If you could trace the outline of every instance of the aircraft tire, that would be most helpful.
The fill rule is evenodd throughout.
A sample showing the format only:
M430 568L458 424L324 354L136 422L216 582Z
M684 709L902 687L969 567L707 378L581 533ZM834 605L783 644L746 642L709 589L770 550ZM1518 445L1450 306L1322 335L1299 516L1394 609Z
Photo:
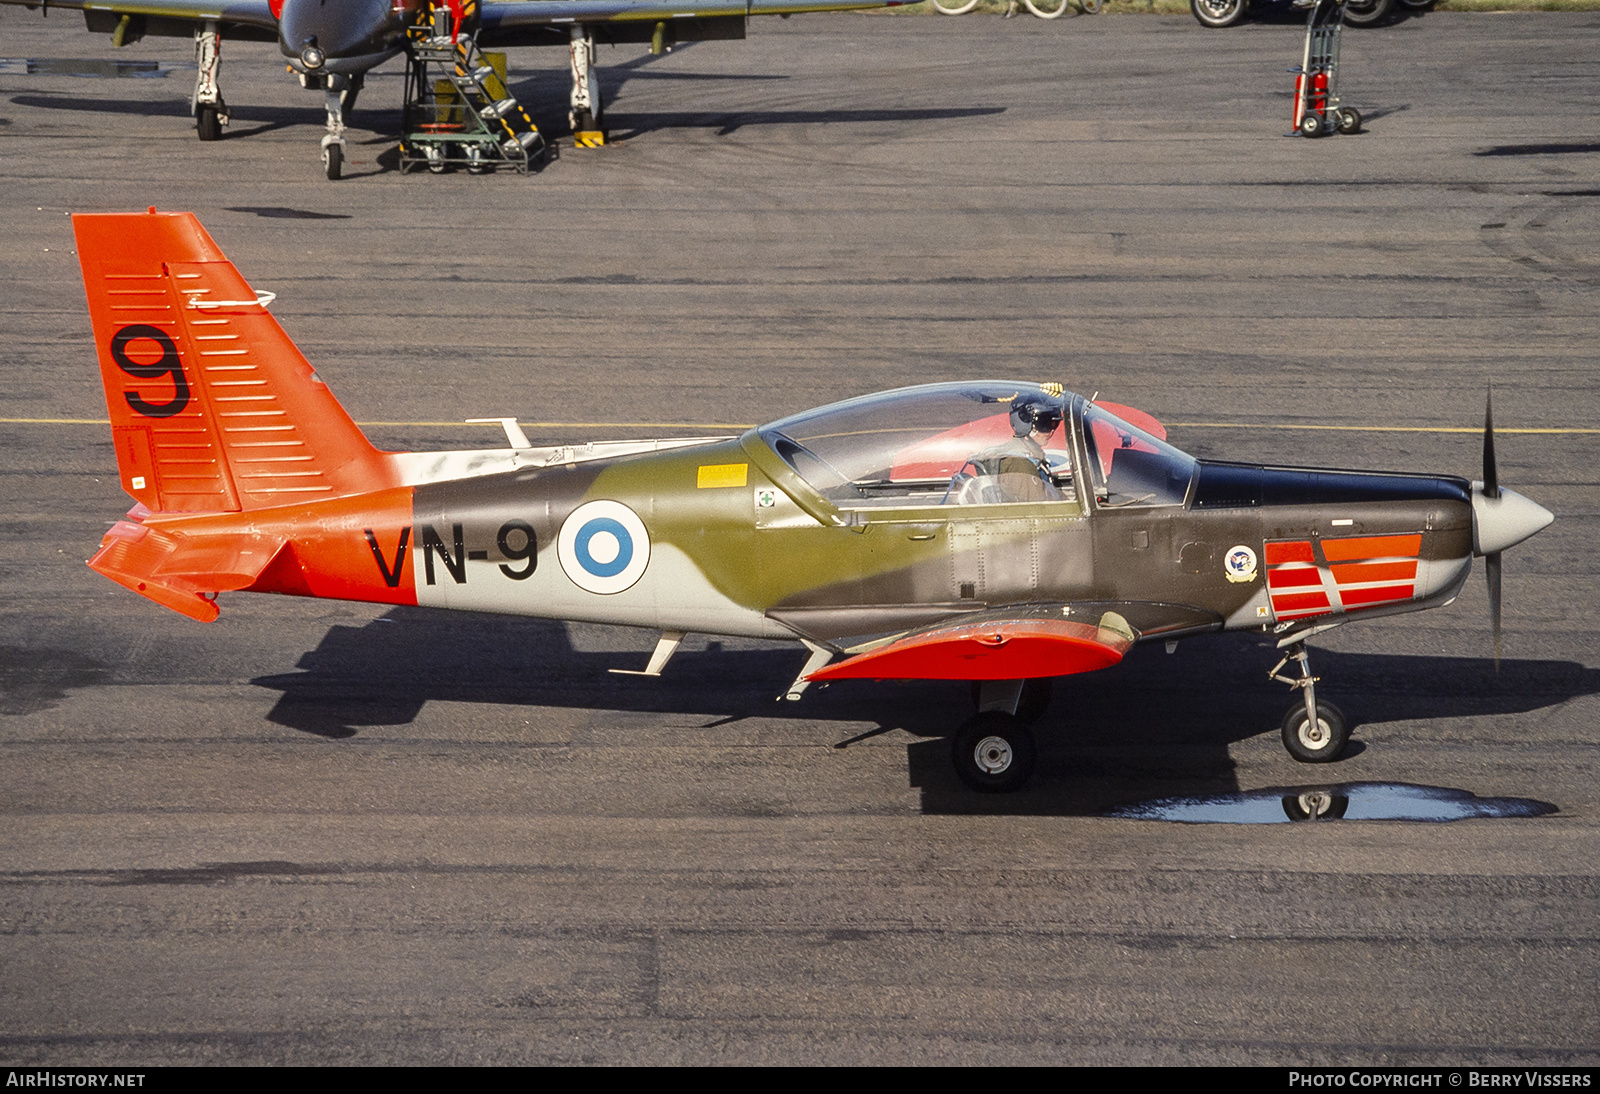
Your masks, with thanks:
M1053 679L1047 677L1025 679L1014 716L1024 725L1031 726L1041 718L1049 707L1053 691ZM981 682L973 681L971 687L971 695L974 708L979 704L981 692Z
M331 144L324 149L323 155L327 179L335 181L341 179L342 169L342 148L337 144Z
M944 15L960 15L971 11L978 5L978 0L953 0L955 2L943 3L939 0L933 0L934 8Z
M213 141L221 139L221 127L219 114L215 107L207 106L199 106L196 115L196 126L198 138L202 141Z
M1040 19L1053 20L1065 14L1069 5L1069 0L1056 0L1057 5L1052 9L1049 5L1053 0L1023 0L1024 4L1031 13Z
M1333 788L1306 788L1282 797L1282 806L1288 819L1295 822L1342 819L1345 815L1349 804L1349 797Z
M1015 717L998 711L986 711L973 716L957 731L952 741L952 758L958 776L970 789L982 793L1007 793L1020 789L1031 775L1036 759L1036 748L1032 732Z
M1191 13L1201 25L1210 28L1222 28L1232 26L1242 21L1248 10L1248 0L1191 0Z
M1349 738L1349 728L1344 714L1331 704L1319 700L1316 704L1318 715L1317 726L1313 731L1303 702L1297 702L1287 713L1282 724L1281 734L1285 748L1295 760L1304 763L1323 763L1335 761L1343 754Z
M1390 19L1395 0L1351 0L1346 6L1344 21L1348 26L1369 27L1382 25Z

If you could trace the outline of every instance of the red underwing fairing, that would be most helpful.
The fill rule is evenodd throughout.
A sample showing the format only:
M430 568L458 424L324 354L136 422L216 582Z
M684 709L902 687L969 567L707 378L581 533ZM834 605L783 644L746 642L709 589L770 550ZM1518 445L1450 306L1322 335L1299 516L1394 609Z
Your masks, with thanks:
M1247 628L1272 634L1286 654L1271 674L1301 691L1282 728L1286 748L1307 763L1337 759L1349 733L1341 713L1316 697L1303 639L1345 622L1452 603L1477 556L1486 557L1497 643L1500 553L1546 526L1550 513L1499 484L1487 421L1483 479L1282 467L1194 459L1165 441L1165 429L1146 413L1082 398L1054 384L984 381L932 384L846 400L732 436L533 447L509 418L507 449L428 453L381 453L367 440L251 289L191 214L77 215L74 220L122 485L137 503L106 535L89 566L132 591L201 622L217 618L219 593L246 591L452 608L658 628L663 636L643 675L659 675L687 631L801 641L811 655L787 695L797 700L812 681L895 678L973 681L979 710L953 738L958 773L977 790L1014 790L1027 779L1035 748L1029 726L1050 679L1112 666L1136 643Z

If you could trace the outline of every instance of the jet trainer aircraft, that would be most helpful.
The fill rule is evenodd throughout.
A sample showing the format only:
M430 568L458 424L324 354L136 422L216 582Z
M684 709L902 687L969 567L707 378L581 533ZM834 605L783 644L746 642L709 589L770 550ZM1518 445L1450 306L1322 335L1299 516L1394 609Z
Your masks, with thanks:
M89 31L110 34L114 46L122 47L147 36L194 37L198 72L191 104L200 140L217 140L230 117L219 84L222 38L275 42L304 87L323 90L328 119L322 147L330 178L338 178L346 113L353 109L366 72L437 34L474 41L479 48L543 45L568 45L572 76L569 120L576 134L601 133L602 103L592 72L595 43L649 43L656 53L679 42L744 38L746 17L896 6L915 0L493 0L423 0L0 0L33 8L82 10Z
M1498 485L1491 421L1485 423L1483 479L1280 467L1194 459L1167 443L1161 423L1139 411L1077 396L1057 385L992 381L931 384L848 400L725 437L532 446L509 418L505 450L383 453L370 444L265 308L271 295L253 291L191 214L164 214L75 216L74 221L122 486L137 502L87 564L115 582L198 621L218 617L218 594L238 590L515 614L661 629L662 636L642 675L659 675L687 632L799 641L811 654L786 696L797 700L811 681L896 678L973 681L978 710L953 736L952 757L961 779L978 791L1012 791L1026 782L1036 754L1029 722L1042 712L1049 679L1115 665L1135 643L1230 630L1265 631L1287 652L1271 675L1301 691L1280 727L1287 751L1305 763L1336 760L1349 737L1341 712L1316 696L1304 639L1345 622L1451 604L1478 556L1486 558L1498 658L1501 554L1553 520L1540 505Z

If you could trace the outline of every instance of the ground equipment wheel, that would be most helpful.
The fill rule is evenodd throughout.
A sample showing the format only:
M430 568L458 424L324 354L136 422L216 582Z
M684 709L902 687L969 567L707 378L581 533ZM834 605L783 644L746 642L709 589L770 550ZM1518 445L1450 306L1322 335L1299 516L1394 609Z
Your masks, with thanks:
M1061 17L1067 10L1070 0L1054 0L1056 7L1051 7L1053 0L1023 0L1024 4L1032 14L1041 19L1051 20Z
M341 178L342 166L342 147L334 142L323 149L323 158L327 179L336 181Z
M1053 678L1031 678L1024 681L1014 715L1023 725L1032 725L1042 717L1050 704L1053 692ZM974 708L980 704L982 683L975 680L971 686L971 694Z
M1362 119L1360 112L1352 108L1341 108L1338 112L1338 131L1342 134L1349 135L1359 133L1361 129Z
M980 712L965 723L953 738L952 757L957 774L970 789L986 793L1002 793L1018 790L1027 780L1035 764L1036 749L1032 732L1016 718L998 711Z
M198 108L196 116L196 125L198 137L201 141L213 141L221 139L221 125L219 113L215 107L202 105Z
M1380 25L1389 19L1395 0L1348 0L1345 11L1344 22L1349 25L1361 27L1368 27Z
M1313 138L1323 136L1323 117L1315 111L1308 111L1302 115L1299 125L1299 131L1303 136Z
M1290 821L1334 820L1344 818L1349 804L1349 797L1330 788L1308 788L1297 793L1285 795L1282 799L1282 808Z
M428 170L432 173L439 174L444 172L446 165L443 149L436 145L431 145L426 148Z
M1191 11L1195 18L1204 26L1212 28L1220 28L1234 25L1242 21L1248 9L1248 0L1191 0Z
M1283 720L1281 733L1284 745L1293 758L1304 763L1323 763L1337 760L1344 750L1349 738L1349 729L1343 713L1330 703L1316 701L1318 715L1315 725L1310 722L1304 702L1300 700L1290 709Z
M978 0L967 0L963 3L950 0L943 2L939 0L932 0L935 9L944 15L960 15L971 11L978 5Z
M1103 9L1103 0L1079 0L1079 8L1086 14L1097 14Z

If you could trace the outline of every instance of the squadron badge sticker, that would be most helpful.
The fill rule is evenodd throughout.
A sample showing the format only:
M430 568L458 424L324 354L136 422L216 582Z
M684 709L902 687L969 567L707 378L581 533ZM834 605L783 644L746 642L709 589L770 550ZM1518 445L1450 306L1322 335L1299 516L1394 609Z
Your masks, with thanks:
M1239 583L1251 582L1255 579L1257 568L1257 555L1249 546L1238 545L1229 549L1224 558L1225 575L1230 582Z
M615 594L630 588L643 575L649 559L650 545L648 534L642 522L630 508L616 501L594 501L578 507L563 523L557 542L557 557L566 576L581 589L595 594Z

